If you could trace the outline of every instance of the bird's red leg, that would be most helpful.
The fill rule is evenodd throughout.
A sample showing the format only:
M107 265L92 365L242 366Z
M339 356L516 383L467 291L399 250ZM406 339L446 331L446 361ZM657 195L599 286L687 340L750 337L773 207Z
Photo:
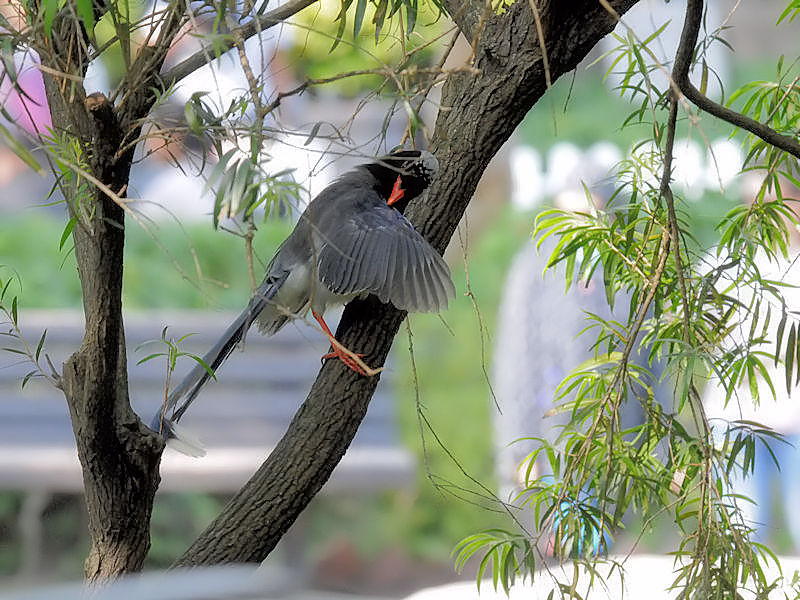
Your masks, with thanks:
M374 376L381 372L383 368L374 369L365 364L361 358L364 355L355 353L345 347L339 342L335 338L321 315L312 310L312 315L319 324L330 341L333 351L324 355L321 359L337 358L348 367L360 375L369 376Z
M398 175L389 198L388 197L387 204L390 206L399 200L404 196L404 191L401 187L402 183L402 179L400 175Z

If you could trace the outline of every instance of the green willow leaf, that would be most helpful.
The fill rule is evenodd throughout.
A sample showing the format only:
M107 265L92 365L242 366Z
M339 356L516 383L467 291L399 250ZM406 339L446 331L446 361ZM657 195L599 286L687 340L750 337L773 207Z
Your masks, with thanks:
M76 0L78 16L83 23L87 31L92 32L94 29L95 23L93 5L93 0Z
M357 0L356 10L355 13L353 27L353 37L357 38L361 30L366 10L367 4L367 0Z
M62 233L59 243L59 252L63 249L64 245L69 238L77 222L77 217L74 216L69 219Z
M379 0L374 13L372 22L375 27L375 44L379 44L379 38L381 30L382 30L388 7L389 0Z
M48 37L51 37L52 24L59 9L59 5L61 4L60 0L43 0L42 10L45 32Z
M309 134L304 142L304 146L307 146L316 138L323 123L322 121L317 121L314 125L309 133Z
M337 30L334 40L329 52L333 52L342 40L347 23L347 12L352 4L352 0L342 0L339 12L334 21L338 21L339 24Z
M44 175L45 171L30 151L4 126L0 123L0 136L14 153L24 162L38 174Z
M784 365L786 381L786 387L787 393L791 394L793 375L794 360L796 353L795 345L796 343L796 327L794 322L790 327L787 342L784 360Z
M797 338L795 343L796 354L795 361L797 368L797 373L795 381L795 386L800 385L800 337Z
M34 356L37 361L39 360L40 354L44 345L47 333L47 328L43 332L41 337L37 345Z
M417 22L418 4L417 0L410 0L406 5L406 36L410 35L413 31Z
M779 17L776 23L778 26L783 21L788 18L789 22L793 21L800 13L800 0L793 0L784 10Z
M21 384L21 389L24 389L26 385L29 381L31 379L34 377L42 375L36 370L34 370L27 373L26 374L23 378Z

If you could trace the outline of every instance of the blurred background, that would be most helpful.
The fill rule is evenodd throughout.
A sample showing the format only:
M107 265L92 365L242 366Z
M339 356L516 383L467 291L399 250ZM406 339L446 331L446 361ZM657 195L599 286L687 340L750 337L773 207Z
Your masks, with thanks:
M525 366L495 362L501 302L506 293L509 266L529 248L534 215L551 205L587 210L587 190L602 203L614 189L608 173L648 132L640 127L620 127L633 109L604 75L610 64L598 58L615 44L611 39L536 105L488 171L447 254L459 294L444 315L412 315L396 340L391 362L365 427L345 463L268 560L267 567L299 579L304 587L350 594L399 597L424 587L474 576L474 572L454 573L452 550L461 539L480 530L509 524L501 505L515 482L499 457L529 424L532 435L548 422L518 422L512 431L498 416L497 404L510 402L490 386L490 378L513 379ZM186 348L199 353L250 295L243 239L210 226L213 197L196 171L176 169L165 153L155 153L139 164L128 196L139 200L145 228L129 220L125 280L132 396L141 416L148 421L163 392L163 361L137 362L159 349L158 344L136 349L141 342L158 339L164 325L175 338L193 332ZM277 436L314 376L321 345L312 332L298 325L283 339L268 342L251 332L247 347L220 376L219 388L209 387L195 423L217 453L188 465L166 454L164 484L155 506L148 569L167 568L218 512ZM13 355L0 356L0 426L4 431L0 499L0 577L10 586L81 579L88 543L79 477L69 448L71 432L63 398L36 380L19 389L24 370ZM62 239L67 218L50 179L33 173L7 146L0 145L0 266L20 274L19 306L22 326L34 346L46 327L51 341L44 346L57 368L80 341L80 293L70 239ZM685 125L677 149L675 179L700 248L713 244L715 223L748 193L748 182L737 175L743 158L739 144L722 124L704 116L699 124ZM775 56L797 44L791 28L773 28L783 2L775 0L741 4L724 35L736 53L720 48L709 60L728 89L773 76ZM340 115L351 115L369 83L348 81L289 101L279 118L288 123L324 121L343 125ZM324 146L299 142L276 147L274 171L295 168L295 179L311 196L357 160L327 158ZM315 37L288 31L272 36L274 81L300 81L324 71L310 59ZM663 38L665 56L675 47L682 22L680 2L646 1L626 18L642 39L672 18ZM267 261L292 225L290 215L265 219L253 240L259 261ZM349 133L358 144L380 127L388 104L379 100L357 116ZM671 549L668 523L655 523L637 549L659 553ZM187 83L163 118L179 118L191 93L209 84L202 74ZM325 69L347 70L355 59L353 48L342 44L326 58ZM247 404L242 381L276 399L272 408ZM111 89L116 74L112 61L95 74L95 89ZM724 20L733 1L713 5L710 19ZM773 541L780 552L796 551L787 535L778 533ZM31 96L36 98L38 71L29 67ZM49 468L55 471L44 480L23 476ZM0 89L0 101L11 108L14 94ZM614 543L626 550L631 542L623 531ZM223 95L242 81L220 81ZM33 127L21 118L5 127ZM238 429L258 421L265 429ZM312 25L322 27L327 18L318 15ZM216 75L233 72L222 64ZM549 281L563 292L563 281ZM46 126L47 114L35 115Z

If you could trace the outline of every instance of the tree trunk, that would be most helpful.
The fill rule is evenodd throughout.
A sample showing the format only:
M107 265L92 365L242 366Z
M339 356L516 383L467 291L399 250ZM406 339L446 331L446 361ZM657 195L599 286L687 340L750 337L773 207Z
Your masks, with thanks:
M483 0L463 2L445 1L467 38L478 38L475 63L479 73L454 73L446 83L431 148L440 161L441 173L426 196L410 205L406 212L419 231L441 251L446 247L487 164L546 89L545 73L530 2L517 0L503 16L485 13ZM307 398L280 443L258 471L176 564L185 566L263 560L325 482L351 442L377 384L377 378L361 378L337 361L329 361L321 370ZM539 3L552 81L575 67L604 35L611 31L617 21L594 0L566 3L555 0ZM406 313L372 299L348 304L335 336L347 347L363 353L368 365L382 365ZM609 3L621 14L637 0L616 0Z
M98 580L141 569L150 547L149 527L154 497L159 481L158 468L164 445L160 438L143 425L131 408L128 396L127 371L121 297L125 227L123 207L74 172L60 181L70 217L74 219L73 239L84 304L85 334L80 348L64 363L62 383L70 413L83 477L92 546L84 567L87 579ZM55 51L39 53L45 66L51 68L43 73L54 132L68 140L77 140L80 149L66 158L123 197L132 161L132 151L117 155L124 136L113 108L102 94L93 94L85 99L83 87L75 82L85 75L86 56L82 30L73 19L59 17L54 24L52 38L39 43Z
M84 566L89 580L101 579L141 569L150 547L149 527L154 498L160 479L158 468L163 447L161 439L145 426L131 408L128 395L127 369L121 295L125 230L123 209L102 191L96 190L91 203L92 213L82 215L79 209L70 211L78 220L74 230L75 251L84 300L85 334L81 347L64 365L63 380L82 468L92 547ZM114 160L123 136L112 106L102 94L92 94L84 101L92 121L92 173L114 192L123 194L129 178L132 151Z
M339 360L329 360L323 366L307 398L290 423L288 432L279 442L269 457L245 486L240 490L210 527L177 562L177 566L200 565L237 562L259 562L264 559L327 480L349 446L365 414L380 377L358 377ZM387 315L385 309L374 297L352 303L357 308L342 318L338 331L348 330L348 340L358 340L356 348L368 357L367 363L383 364L391 345L385 341L391 340L406 314L396 310ZM359 318L351 322L351 314L358 314Z

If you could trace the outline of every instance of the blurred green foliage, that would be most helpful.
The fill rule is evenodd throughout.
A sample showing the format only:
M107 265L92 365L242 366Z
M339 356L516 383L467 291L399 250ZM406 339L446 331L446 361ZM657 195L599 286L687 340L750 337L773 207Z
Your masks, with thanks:
M610 81L605 79L602 62L592 65L581 65L574 71L557 80L545 97L532 108L518 130L521 140L544 153L557 143L567 141L586 148L599 141L612 140L622 151L628 151L633 145L650 136L651 121L632 122L624 126L632 110L631 102L620 95L619 91L609 91ZM676 138L689 137L704 147L708 141L729 137L731 128L709 114L701 114L691 125L685 120L678 126ZM731 69L729 89L734 89L775 69L772 63L755 61L731 64Z
M377 8L373 3L360 0L351 4L347 11L341 13L339 3L327 3L320 5L319 11L302 13L297 17L293 44L287 53L297 79L324 79L335 75L338 79L321 90L352 97L374 90L380 93L386 83L390 84L386 91L391 97L404 96L403 81L393 81L384 74L370 74L348 75L366 70L385 71L392 65L424 67L433 64L439 49L437 45L428 46L427 42L440 36L448 25L447 19L440 18L439 10L431 0L418 2L413 32L408 36L408 21L406 8L401 9L403 18L386 19L378 31L374 24ZM358 22L357 15L361 4L365 5L361 18L363 25L354 37L351 29ZM337 24L347 28L338 32L331 24L338 17Z
M151 550L147 558L147 568L166 569L186 550L188 543L196 539L220 512L225 503L224 498L210 494L187 493L172 493L168 494L159 494L154 505L151 523Z
M215 232L210 224L171 225L153 226L147 231L129 221L124 279L124 302L127 309L174 307L189 309L212 308L241 308L242 299L250 296L244 242L240 237L224 232ZM28 308L77 308L81 306L80 290L75 262L69 241L59 252L59 241L66 223L52 210L48 213L38 210L16 215L5 215L3 219L4 232L0 239L0 263L16 270L22 278L21 306ZM292 226L288 222L276 220L265 223L254 239L255 269L258 274Z
M14 492L2 492L0 496L0 576L10 575L16 572L20 566L20 555L18 541L18 525L17 518L22 502L22 494Z

